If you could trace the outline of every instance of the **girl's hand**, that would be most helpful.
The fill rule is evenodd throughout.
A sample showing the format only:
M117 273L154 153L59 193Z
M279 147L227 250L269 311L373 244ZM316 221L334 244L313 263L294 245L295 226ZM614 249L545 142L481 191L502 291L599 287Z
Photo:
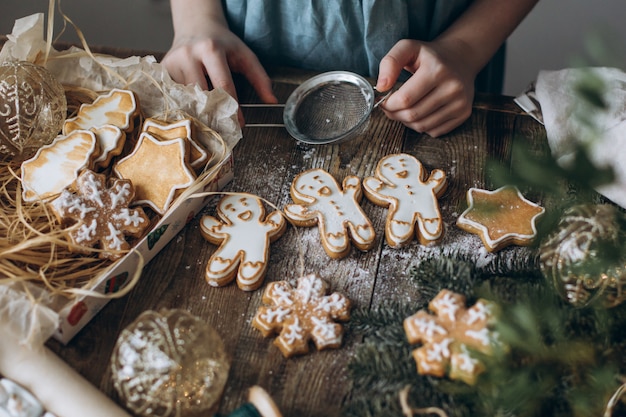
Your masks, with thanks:
M426 133L435 138L449 132L463 123L471 114L474 95L474 80L476 73L464 67L463 54L464 44L446 44L434 42L429 43L405 39L398 42L381 61L378 81L376 87L380 91L386 91L392 88L403 68L414 74L380 106L390 119L397 120L420 133Z

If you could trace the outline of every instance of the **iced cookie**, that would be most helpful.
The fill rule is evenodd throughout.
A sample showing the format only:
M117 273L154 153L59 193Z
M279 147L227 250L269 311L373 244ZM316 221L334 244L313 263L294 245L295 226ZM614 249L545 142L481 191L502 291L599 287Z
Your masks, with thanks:
M505 186L494 191L490 191L473 188L469 189L467 193L468 208L459 216L456 223L459 228L467 232L479 235L486 249L491 253L510 245L526 246L532 244L537 235L536 220L545 212L544 208L526 199L516 187L510 186Z
M227 195L220 200L217 209L217 217L203 216L200 223L202 235L210 242L220 246L209 259L206 269L206 281L213 286L224 286L231 282L236 275L236 283L242 290L249 291L255 290L262 284L265 274L269 257L270 243L280 237L286 229L287 224L283 216L278 210L266 216L262 201L256 196L240 194L242 195Z
M287 205L284 209L285 215L296 225L308 227L318 225L323 248L330 257L336 259L344 257L349 253L351 241L359 249L365 251L371 249L375 242L375 232L372 224L359 205L362 195L361 183L359 177L349 176L344 179L342 188L337 182L334 177L322 169L313 169L301 173L293 180L290 191L292 198L296 204Z
M50 203L50 207L61 223L78 223L78 227L69 229L68 236L75 245L89 248L96 247L102 249L99 257L114 260L122 256L130 247L125 236L138 237L150 226L150 221L141 208L132 209L128 207L134 197L134 189L129 180L114 179L111 187L107 187L105 175L97 174L89 170L84 170L77 180L77 192L73 193L68 190L64 190L61 195Z
M167 140L183 138L189 142L190 146L190 153L189 162L191 167L195 169L199 169L203 168L207 161L209 155L206 149L193 138L193 127L191 119L183 119L170 123L153 118L149 118L143 121L142 131L150 133L154 137L161 140Z
M196 178L195 174L188 164L187 157L187 143L181 138L164 141L157 140L148 133L142 132L132 153L116 162L113 166L114 173L120 178L131 180L136 190L136 204L145 204L161 215L165 213L180 192L192 185Z
M491 354L494 346L497 342L497 333L489 328L495 319L496 306L488 301L480 299L470 308L465 307L465 296L443 289L429 304L429 311L421 310L404 320L404 328L408 341L412 344L420 343L423 345L413 351L413 356L417 365L418 374L443 377L447 374L452 379L461 380L469 384L474 384L477 376L485 370L484 366L470 351L476 351L486 354Z
M132 131L134 127L134 118L139 114L139 107L134 93L129 90L113 89L106 94L98 96L92 103L86 103L81 105L75 117L66 120L63 127L63 133L66 134L76 130L87 130L108 125L116 126L126 132Z
M434 169L428 176L420 161L410 155L404 154L392 154L381 159L376 168L374 176L365 178L363 184L365 196L376 205L388 207L388 212L385 225L385 234L387 243L393 247L401 246L409 243L416 234L421 244L427 244L438 241L443 235L444 230L442 218L437 198L442 195L446 187L446 175L441 169Z
M268 305L260 307L251 324L266 337L279 333L274 343L286 357L307 353L309 349L309 341L312 340L318 350L341 347L343 332L342 326L334 321L349 321L351 303L346 297L338 293L327 294L327 283L313 275L308 275L298 279L296 289L286 281L273 282L267 285L263 295L263 302Z
M98 146L94 132L81 130L72 132L66 136L57 136L53 142L39 149L33 157L23 162L21 166L22 192L24 201L30 202L47 199L60 193L67 187L71 187L82 170L91 168L93 159L98 155Z
M126 136L125 132L116 126L112 125L104 125L100 127L90 128L95 134L100 150L100 154L94 161L96 167L103 169L109 166L113 157L120 155L122 152L124 147Z

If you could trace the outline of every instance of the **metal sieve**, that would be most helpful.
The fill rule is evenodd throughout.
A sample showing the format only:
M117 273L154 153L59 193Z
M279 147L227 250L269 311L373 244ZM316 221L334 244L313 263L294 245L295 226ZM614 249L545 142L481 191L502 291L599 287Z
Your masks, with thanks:
M360 75L344 71L331 71L310 78L296 88L288 98L284 106L283 117L284 126L292 137L305 143L312 144L323 144L334 143L351 139L363 132L367 127L372 110L388 97L391 91L376 101L376 96L374 88L367 80ZM252 124L247 127L261 126Z

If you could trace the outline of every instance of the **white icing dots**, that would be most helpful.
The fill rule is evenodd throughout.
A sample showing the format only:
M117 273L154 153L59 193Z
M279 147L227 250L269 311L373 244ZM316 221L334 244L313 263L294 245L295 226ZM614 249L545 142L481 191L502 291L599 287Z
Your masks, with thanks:
M314 169L300 173L293 181L291 187L291 194L295 204L290 204L284 207L285 215L296 224L305 227L317 224L319 228L322 245L328 255L335 259L344 257L349 253L351 240L360 250L368 250L372 248L375 242L375 232L372 224L363 211L358 202L362 194L360 179L352 176L346 177L341 187L332 175L321 169Z
M141 208L129 209L134 193L129 182L124 180L115 180L112 188L106 188L106 176L86 170L77 179L78 192L75 194L65 190L50 204L53 211L61 221L71 221L79 223L78 227L69 229L68 234L74 244L88 248L99 246L101 250L99 257L115 260L123 255L122 251L128 250L130 246L126 240L126 236L138 237L149 227L149 220Z
M207 215L202 217L200 225L202 234L209 242L220 245L216 251L212 254L207 263L205 275L206 281L213 286L223 286L229 284L236 276L236 281L239 288L246 291L256 290L263 283L269 257L270 243L280 237L286 228L286 222L281 213L276 210L266 217L264 207L260 199L256 196L244 194L236 194L223 197L220 201L217 208L217 217Z
M429 303L429 308L434 314L421 310L404 320L404 327L409 343L421 343L422 346L414 350L413 355L416 361L419 373L441 377L447 375L452 379L458 379L473 385L477 376L483 369L482 363L471 355L471 349L487 354L491 353L493 345L497 343L497 333L488 328L494 313L493 305L485 300L479 300L470 308L465 308L465 297L447 290L443 290Z
M285 357L306 353L309 349L309 340L313 341L318 349L339 347L342 340L342 327L334 321L344 321L349 319L350 301L338 292L326 296L327 285L324 281L312 275L299 278L295 289L286 281L273 282L268 285L264 293L263 300L268 305L260 307L254 319L252 324L266 336L270 335L275 332L279 334L274 343L278 346Z
M379 161L374 176L365 178L363 182L366 197L375 204L389 208L386 223L385 234L387 243L393 247L401 246L410 242L417 233L422 244L432 243L440 239L443 234L443 222L437 199L445 191L446 183L446 174L440 170L433 170L428 177L420 161L408 154L393 154L385 157Z

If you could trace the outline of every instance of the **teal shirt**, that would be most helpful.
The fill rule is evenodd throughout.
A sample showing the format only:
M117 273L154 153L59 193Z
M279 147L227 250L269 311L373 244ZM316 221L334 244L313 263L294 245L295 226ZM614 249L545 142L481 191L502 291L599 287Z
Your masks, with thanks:
M472 0L222 0L230 27L257 55L264 64L291 66L321 71L346 70L373 77L377 77L380 60L398 40L407 38L428 41L434 39L462 14ZM499 93L502 87L504 51L502 49L477 79L477 90Z

